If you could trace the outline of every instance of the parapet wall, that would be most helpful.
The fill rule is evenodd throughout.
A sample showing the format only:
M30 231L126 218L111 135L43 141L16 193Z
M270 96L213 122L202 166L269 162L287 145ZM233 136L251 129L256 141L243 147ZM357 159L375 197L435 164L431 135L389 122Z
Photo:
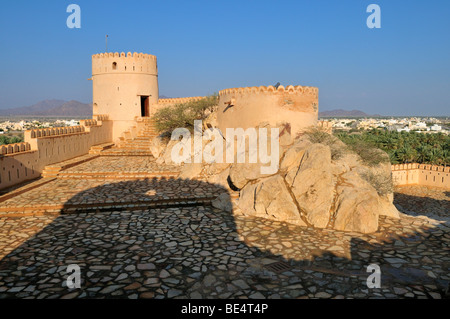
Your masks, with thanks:
M318 116L318 88L314 87L298 86L289 85L288 87L280 86L277 88L270 86L235 88L227 89L219 91L219 104L217 116L218 125L222 132L226 132L226 128L241 128L246 129L250 127L255 127L262 122L267 122L271 125L277 125L281 123L291 123L291 134L296 134L306 128L317 124Z
M424 164L411 163L409 164L401 164L393 165L391 166L394 185L398 186L413 185L420 185L434 187L438 187L443 188L450 189L450 167L441 166Z
M116 52L111 52L92 55L92 74L96 75L113 72L118 73L143 73L157 75L157 61L156 56L148 54L134 52L133 55L130 51L126 54L123 52L120 53Z
M151 115L154 115L159 109L172 105L190 102L197 101L205 98L206 97L196 96L198 97L193 97L175 98L171 98L159 99L157 103L158 104L153 104L151 107Z
M71 127L49 128L33 130L29 130L25 132L25 142L21 143L6 145L0 147L0 190L40 176L45 166L87 154L91 146L112 141L112 121L83 120L80 126ZM104 119L108 117L103 116Z

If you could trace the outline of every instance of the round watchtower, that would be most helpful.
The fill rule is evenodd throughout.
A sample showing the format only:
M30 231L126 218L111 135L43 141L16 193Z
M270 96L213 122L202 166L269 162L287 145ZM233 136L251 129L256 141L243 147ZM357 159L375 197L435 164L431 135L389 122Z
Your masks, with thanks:
M291 127L291 134L295 135L309 127L316 125L318 120L318 88L314 87L300 86L295 86L289 85L276 87L270 86L235 88L227 89L219 91L219 106L217 114L217 120L220 128L225 135L226 128L241 128L245 129L258 126L262 122L266 122L274 126L283 123L289 123Z
M113 140L116 140L122 133L135 124L135 117L143 117L150 116L151 106L157 103L158 99L158 76L156 56L142 53L123 53L113 52L96 54L92 56L93 105L93 114L107 114L113 122Z

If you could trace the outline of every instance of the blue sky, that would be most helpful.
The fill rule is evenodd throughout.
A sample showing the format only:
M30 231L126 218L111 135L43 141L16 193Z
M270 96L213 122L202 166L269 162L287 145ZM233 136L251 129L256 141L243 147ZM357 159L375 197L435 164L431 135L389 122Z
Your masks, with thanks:
M269 85L280 82L284 85L303 85L319 87L319 110L327 110L339 108L361 110L370 114L397 115L450 115L450 1L355 0L281 1L248 0L234 1L135 1L72 0L34 1L8 0L0 3L0 58L3 63L0 75L0 108L18 107L33 104L41 100L54 98L92 102L92 83L86 80L91 76L91 55L105 51L105 34L109 34L108 51L141 52L157 55L158 61L160 94L175 97L206 95L229 87ZM70 29L66 27L67 7L71 2L81 6L81 29ZM366 8L371 2L381 6L381 29L368 29Z

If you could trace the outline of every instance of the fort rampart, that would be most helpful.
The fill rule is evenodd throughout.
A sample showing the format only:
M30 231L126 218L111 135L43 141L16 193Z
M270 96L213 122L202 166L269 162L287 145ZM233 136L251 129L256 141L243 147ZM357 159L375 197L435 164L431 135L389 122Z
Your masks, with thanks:
M420 185L450 189L450 167L439 166L435 165L411 163L409 164L400 164L392 165L392 173L394 185L398 186L415 185Z
M103 115L97 115L94 119L82 120L79 126L37 129L29 130L25 132L25 142L0 146L0 190L25 181L40 177L45 166L51 164L67 160L78 156L87 154L91 146L112 141L112 121L107 120L107 116Z

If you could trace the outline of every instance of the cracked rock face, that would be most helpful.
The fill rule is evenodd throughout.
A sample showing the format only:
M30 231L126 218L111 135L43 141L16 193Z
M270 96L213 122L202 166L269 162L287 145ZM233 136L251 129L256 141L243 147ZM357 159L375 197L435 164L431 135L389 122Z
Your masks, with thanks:
M332 159L330 147L325 144L309 142L308 137L304 136L298 139L281 154L280 169L277 174L268 177L259 174L259 165L254 165L251 170L246 164L232 165L230 172L230 177L235 186L240 188L240 196L238 206L244 214L272 219L302 225L346 231L365 233L375 232L378 228L378 217L382 215L398 218L398 212L392 202L393 198L391 193L379 195L374 186L363 177L368 172L384 177L389 177L391 173L389 165L381 164L374 167L365 166L356 154L345 154L337 160Z
M262 217L280 221L284 221L299 225L306 226L306 224L302 219L294 198L292 196L282 176L278 175L275 175L270 177L261 179L256 183L247 185L241 192L239 202L239 206L243 212L253 216Z
M313 144L307 148L297 164L286 174L286 180L298 203L300 210L304 212L308 223L315 227L325 228L330 221L330 211L333 200L333 194L334 186L332 182L331 165L329 165L331 159L331 155L329 147L319 144Z

